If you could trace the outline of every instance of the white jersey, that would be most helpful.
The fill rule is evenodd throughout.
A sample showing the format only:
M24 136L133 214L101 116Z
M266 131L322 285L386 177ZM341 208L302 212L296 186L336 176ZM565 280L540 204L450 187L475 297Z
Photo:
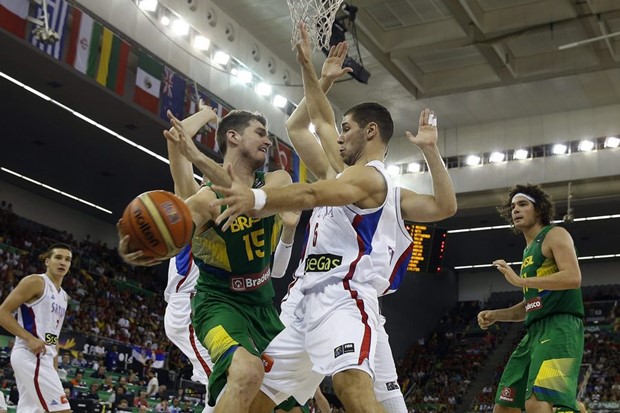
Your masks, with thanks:
M58 291L50 278L45 274L38 274L44 281L45 285L43 294L39 299L32 303L23 303L18 310L18 323L26 330L34 336L39 338L44 341L47 346L47 353L56 356L56 346L58 343L58 338L63 324L68 302L68 296L62 288ZM16 337L14 348L30 349L23 339Z
M395 292L402 282L407 270L408 265L410 261L413 247L413 240L405 225L404 221L402 217L400 205L401 191L401 187L393 187L392 195L394 198L394 204L396 209L397 219L395 237L395 245L394 250L390 252L391 258L391 272L389 280L389 287L380 295L386 295Z
M336 278L346 281L353 279L359 283L368 283L376 289L378 296L390 290L391 278L394 266L399 257L394 255L397 250L396 235L400 230L398 226L400 205L396 205L395 188L386 172L384 164L379 161L371 161L366 166L375 167L383 176L387 186L387 195L382 205L371 209L361 209L353 204L340 207L319 207L315 208L309 222L309 232L303 255L303 292Z
M199 275L199 271L193 260L193 256L191 250L191 244L187 244L174 258L170 260L168 275L168 282L164 294L165 301L168 302L171 294L180 293L192 294L196 292L195 288Z

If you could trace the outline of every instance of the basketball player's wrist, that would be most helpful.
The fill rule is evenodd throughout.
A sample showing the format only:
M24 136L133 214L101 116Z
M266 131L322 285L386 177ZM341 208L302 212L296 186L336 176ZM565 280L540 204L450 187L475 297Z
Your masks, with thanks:
M254 195L254 205L253 209L258 211L264 208L265 205L267 200L267 196L266 192L262 189L251 189Z

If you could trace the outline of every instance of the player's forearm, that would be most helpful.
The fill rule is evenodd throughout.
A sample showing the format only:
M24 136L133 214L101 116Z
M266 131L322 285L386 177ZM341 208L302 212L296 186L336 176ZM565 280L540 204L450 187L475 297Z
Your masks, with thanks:
M219 164L214 160L201 153L202 154L191 162L202 172L206 179L217 185L226 187L230 187L232 185L232 181L226 170Z
M192 115L182 120L181 123L188 136L192 137L204 126L209 122L218 119L211 119L212 112L209 108L209 110L200 110Z
M519 322L525 320L525 300L516 305L508 308L492 310L494 317L496 321L505 322Z
M308 109L308 113L311 121L318 129L322 124L335 125L335 117L330 104L325 94L322 89L311 61L302 65L302 66L302 75L304 87L304 92Z
M274 278L281 278L284 276L289 263L292 250L293 241L287 242L282 238L281 238L277 246L275 251L271 275Z
M543 290L550 290L557 291L575 289L580 287L581 283L581 274L577 271L564 270L545 276L523 278L524 288L537 288Z
M198 191L199 186L194 177L192 163L181 154L180 154L173 142L167 140L168 156L170 163L170 169L174 184L176 194L185 200Z
M421 148L426 160L432 178L433 186L433 192L438 210L442 212L443 216L438 218L438 220L447 218L453 216L457 210L457 202L454 188L449 174L436 145Z
M311 123L307 108L305 96L301 101L298 106L286 122L286 127L288 131L291 131L299 129L307 129ZM320 86L324 93L327 93L333 84L333 82L322 77L319 80Z

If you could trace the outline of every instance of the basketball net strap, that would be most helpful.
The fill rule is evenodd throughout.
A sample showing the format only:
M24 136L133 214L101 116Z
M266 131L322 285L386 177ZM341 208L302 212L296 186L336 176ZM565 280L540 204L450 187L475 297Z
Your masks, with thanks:
M329 49L332 27L337 12L343 0L287 0L293 24L293 29L291 41L294 50L296 45L301 39L301 34L298 27L300 22L304 22L313 46L313 50L320 49Z

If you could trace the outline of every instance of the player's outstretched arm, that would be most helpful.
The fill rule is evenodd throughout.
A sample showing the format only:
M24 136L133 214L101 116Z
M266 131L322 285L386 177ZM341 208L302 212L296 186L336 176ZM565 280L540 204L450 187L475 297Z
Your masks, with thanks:
M284 276L290 260L295 233L296 228L301 216L301 211L287 211L279 214L282 220L283 225L280 239L275 251L273 261L272 270L271 274L272 278L280 278Z
M310 122L305 96L286 123L287 132L295 149L302 160L313 174L319 179L330 179L343 170L344 165L340 157L336 141L321 141L322 145L318 143L313 134L309 130ZM322 68L321 77L318 81L323 92L327 93L335 81L345 74L351 72L350 68L342 66L347 55L348 47L346 42L342 42L337 45L331 47Z
M342 160L331 155L339 153L337 148L338 132L335 125L335 117L331 106L319 83L311 58L311 53L310 42L307 31L304 24L300 22L301 40L296 46L297 50L297 58L302 70L302 75L304 87L304 92L309 116L321 141L324 146L324 150L331 164L342 165ZM335 170L342 170L341 166L333 169Z
M12 334L24 340L27 344L31 351L35 354L46 353L46 348L45 344L40 338L36 337L19 325L13 314L22 305L43 296L45 284L42 278L37 275L30 275L21 280L19 283L11 292L0 306L0 325Z
M203 114L192 123L191 130L186 129L185 124L179 120L170 113L167 113L173 127L171 130L164 131L164 135L168 141L175 145L179 153L183 155L186 159L198 168L211 182L226 186L232 184L226 172L221 165L201 152L196 146L191 137L205 124L218 118L210 107L201 106L201 110L196 114ZM191 120L194 115L186 120Z
M496 322L522 322L525 318L525 301L522 301L517 304L508 308L492 310L483 310L478 314L477 319L479 326L484 330L488 329L493 324Z
M435 222L452 216L456 213L457 207L456 195L449 175L441 157L437 145L437 128L431 121L432 111L425 109L420 113L418 133L414 136L410 131L406 132L407 138L421 149L425 157L433 182L433 195L422 195L406 189L401 191L401 210L404 219L419 222Z
M309 209L319 206L342 206L350 204L356 204L363 208L368 208L380 205L385 198L385 182L383 176L374 168L361 165L356 165L345 169L338 179L321 180L311 184L305 183L297 183L278 188L250 189L234 174L231 167L227 168L234 184L229 188L214 185L213 189L226 197L211 202L210 206L217 207L224 205L228 205L227 209L216 218L216 225L226 221L223 227L225 230L242 213L265 216L284 211Z

